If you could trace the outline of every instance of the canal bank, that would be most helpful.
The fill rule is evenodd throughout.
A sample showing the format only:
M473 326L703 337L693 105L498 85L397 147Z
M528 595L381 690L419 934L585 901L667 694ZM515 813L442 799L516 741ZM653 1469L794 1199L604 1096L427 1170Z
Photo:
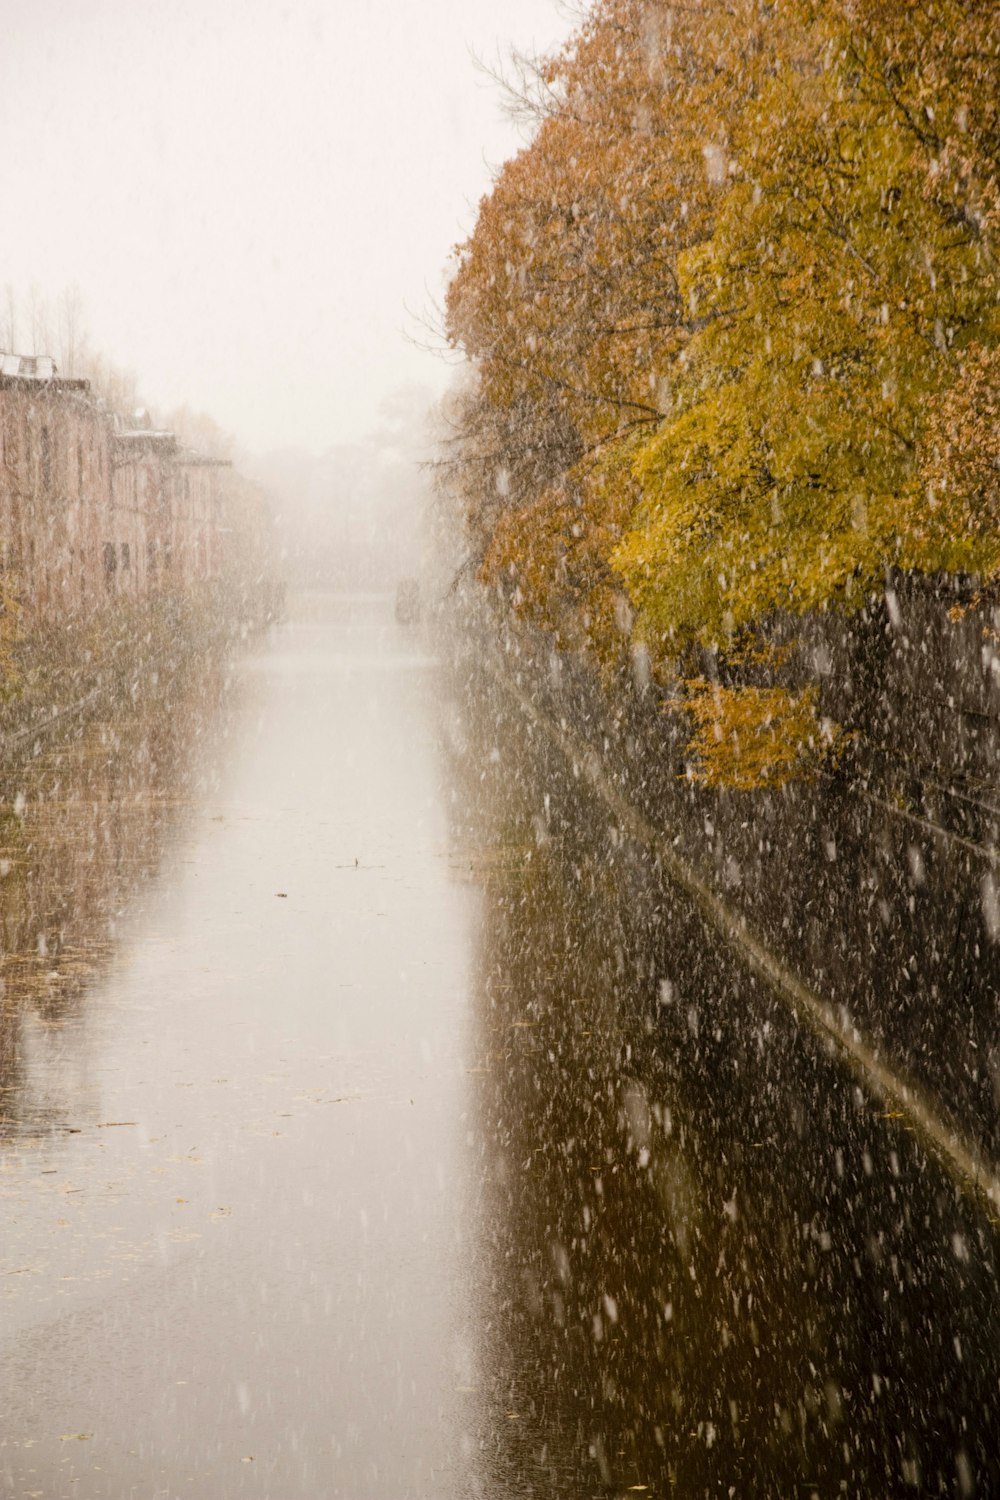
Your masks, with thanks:
M213 672L233 651L244 647L281 613L278 596L272 588L264 588L260 603L251 606L222 585L207 584L172 594L164 593L137 600L124 596L110 599L101 611L55 624L34 618L27 626L15 615L0 648L3 682L0 697L0 774L15 774L20 765L41 753L50 742L80 736L88 719L102 715L117 722L186 694L192 678Z
M918 588L859 620L816 619L795 637L797 655L825 666L824 701L850 729L850 745L839 766L783 786L750 791L709 786L697 780L686 745L690 727L665 694L641 672L602 683L578 655L558 651L551 637L490 618L475 601L462 629L476 644L467 669L478 659L541 732L555 737L578 773L600 788L605 816L646 847L691 890L726 937L859 1065L873 1087L924 1118L925 1136L947 1152L954 1143L959 1174L995 1194L1000 1147L1000 1052L998 1048L1000 805L995 769L1000 737L992 610L956 611L932 591Z

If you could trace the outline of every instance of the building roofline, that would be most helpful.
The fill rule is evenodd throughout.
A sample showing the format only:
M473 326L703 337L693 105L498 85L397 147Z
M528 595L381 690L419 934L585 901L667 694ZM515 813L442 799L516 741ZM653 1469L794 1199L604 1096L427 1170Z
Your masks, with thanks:
M133 446L149 445L157 447L172 448L177 448L177 439L175 434L168 430L138 429L118 430L113 433L116 442Z
M217 467L232 467L234 462L230 459L206 455L190 449L180 448L176 456L178 464L186 466Z

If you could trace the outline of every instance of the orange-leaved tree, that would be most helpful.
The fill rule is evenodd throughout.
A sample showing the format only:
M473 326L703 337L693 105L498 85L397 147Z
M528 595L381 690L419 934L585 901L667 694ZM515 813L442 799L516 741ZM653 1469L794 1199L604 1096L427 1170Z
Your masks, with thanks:
M533 142L505 166L481 206L474 234L459 250L447 300L447 333L475 364L481 410L475 431L504 435L493 451L496 474L481 473L477 508L475 480L468 487L474 528L483 533L484 576L508 585L509 596L561 631L576 614L576 635L606 642L620 632L608 626L621 593L606 563L637 494L623 453L640 433L657 427L669 402L671 369L700 321L685 304L678 280L678 256L710 235L715 209L728 181L730 128L754 82L748 55L763 57L770 8L752 0L706 0L700 5L670 5L641 0L600 0L568 47L541 67L545 103ZM525 471L517 452L522 431L531 449L561 456L561 471L534 464L539 483L518 486L511 477ZM469 443L469 455L482 471L483 444ZM539 444L536 433L547 425L556 441Z

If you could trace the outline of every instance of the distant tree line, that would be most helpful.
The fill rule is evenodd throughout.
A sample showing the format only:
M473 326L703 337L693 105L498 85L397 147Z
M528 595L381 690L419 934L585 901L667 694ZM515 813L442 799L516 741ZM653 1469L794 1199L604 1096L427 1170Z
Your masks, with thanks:
M501 169L468 241L458 249L446 302L447 337L470 361L471 377L451 399L444 473L462 505L479 574L516 610L611 672L637 645L678 691L703 733L787 715L795 745L774 761L779 773L798 760L809 717L807 695L777 697L767 689L763 626L777 614L860 604L895 570L968 574L987 588L1000 574L1000 6L977 0L597 0L560 54L518 74L518 104L535 122L530 143ZM730 667L726 694L705 681L705 655Z

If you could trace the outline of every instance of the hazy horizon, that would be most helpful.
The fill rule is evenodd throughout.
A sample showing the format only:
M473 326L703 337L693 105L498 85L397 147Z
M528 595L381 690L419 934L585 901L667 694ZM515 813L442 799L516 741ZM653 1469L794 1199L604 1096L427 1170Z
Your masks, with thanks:
M27 298L33 286L54 302L67 287L79 287L91 343L116 364L136 370L142 396L162 412L183 404L210 414L250 454L298 448L317 456L377 429L380 405L399 388L444 389L448 367L412 343L421 315L441 294L450 250L469 232L492 169L521 144L497 90L475 65L510 43L525 50L549 48L569 29L554 0L511 0L499 14L483 0L440 0L416 13L389 7L280 6L267 0L179 0L167 9L112 0L39 0L31 9L0 0L6 43L0 62L0 116L6 148L0 166L5 228L0 283ZM28 353L29 330L19 331L19 349Z

